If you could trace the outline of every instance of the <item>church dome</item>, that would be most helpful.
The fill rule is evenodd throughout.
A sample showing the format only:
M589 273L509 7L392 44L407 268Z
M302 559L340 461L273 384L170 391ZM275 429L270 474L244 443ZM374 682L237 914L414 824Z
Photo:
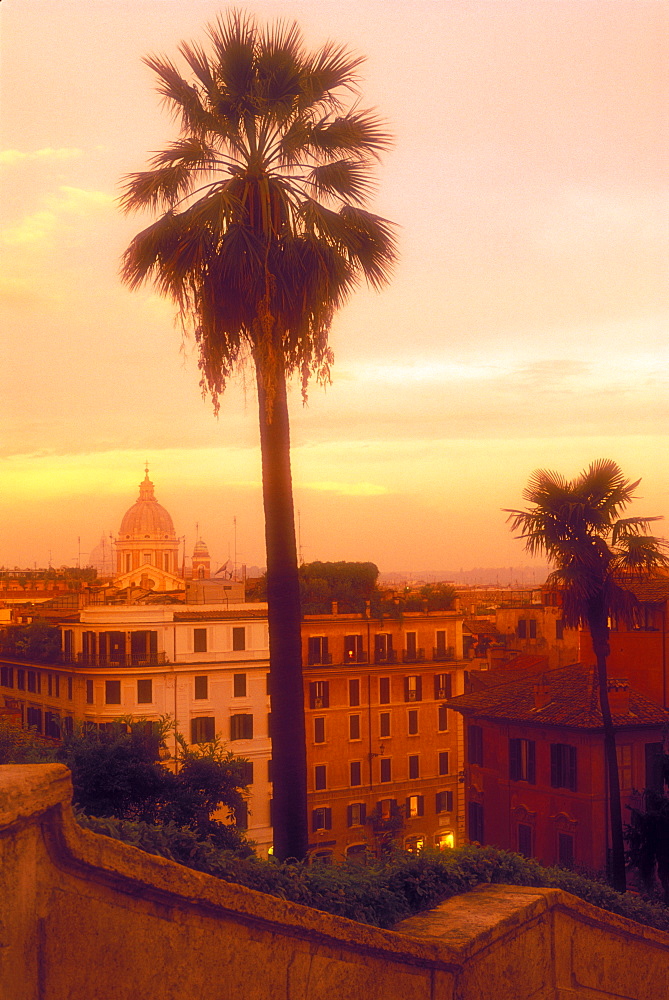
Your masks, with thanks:
M176 536L172 518L166 509L155 500L153 483L149 479L147 470L144 481L140 484L138 500L130 507L123 517L119 533L119 541L130 540L176 540Z

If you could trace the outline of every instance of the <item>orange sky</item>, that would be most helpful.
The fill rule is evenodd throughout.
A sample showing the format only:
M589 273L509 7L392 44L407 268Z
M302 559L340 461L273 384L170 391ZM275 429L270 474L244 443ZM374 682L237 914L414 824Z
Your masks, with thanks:
M667 449L667 76L669 4L655 0L503 0L256 2L244 6L260 18L297 18L310 46L334 38L365 54L363 103L376 105L391 124L397 144L380 166L374 210L399 223L401 260L391 286L380 295L361 289L334 321L334 383L326 392L314 387L304 410L295 391L292 405L295 489L304 559L370 559L386 571L513 565L528 561L508 531L500 508L519 505L526 478L538 465L574 474L595 458L611 457L641 483L638 513L668 514ZM215 560L227 559L236 515L239 561L264 562L255 397L241 382L230 390L218 421L200 396L192 344L182 344L169 307L148 289L132 294L117 280L120 254L144 220L121 217L115 202L121 175L145 167L148 154L175 136L141 56L156 51L175 57L179 40L203 39L205 24L230 4L202 0L4 0L0 6L2 61L0 259L2 416L0 518L0 565L71 562L112 530L134 498L148 458L158 497L192 543L197 521Z

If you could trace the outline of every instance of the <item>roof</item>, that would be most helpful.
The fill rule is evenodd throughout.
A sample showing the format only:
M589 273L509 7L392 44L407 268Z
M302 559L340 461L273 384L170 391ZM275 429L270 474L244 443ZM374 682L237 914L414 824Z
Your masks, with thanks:
M660 576L636 581L624 582L625 589L633 593L640 602L649 603L659 603L663 602L669 598L669 577L664 576Z
M535 671L502 669L485 672L471 672L471 681L478 690L450 699L447 706L467 716L477 716L487 719L543 726L556 726L589 730L601 730L603 725L599 704L596 668L574 664L550 670ZM662 726L669 724L669 711L630 688L630 710L628 714L613 714L614 725L620 728ZM540 684L547 686L546 702L542 708L535 707L535 687Z
M463 629L464 629L475 635L490 635L501 638L501 634L498 630L494 621L487 619L465 618L463 622Z

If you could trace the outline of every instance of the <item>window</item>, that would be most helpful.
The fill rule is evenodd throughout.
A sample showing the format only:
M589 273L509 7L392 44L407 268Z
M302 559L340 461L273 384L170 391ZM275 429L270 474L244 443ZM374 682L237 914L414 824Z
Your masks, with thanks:
M60 675L56 673L54 676L54 691L55 697L60 697Z
M66 662L71 662L73 658L73 636L74 634L72 629L65 629L63 637L63 649Z
M412 818L424 815L424 798L422 795L408 796L406 800L405 814L407 818Z
M484 813L482 804L474 802L470 802L468 806L468 838L471 842L484 843Z
M523 739L509 739L509 775L511 781L524 781L535 784L535 741Z
M645 744L645 788L655 791L662 794L664 789L663 766L663 742Z
M434 839L435 847L440 850L451 849L455 848L455 835L451 832L443 832L435 835Z
M234 697L246 697L247 693L247 678L245 673L233 674L233 693Z
M524 639L528 637L532 639L537 637L537 621L534 619L519 619L517 627L517 637Z
M445 630L437 630L435 634L435 640L436 644L435 651L435 656L438 658L445 658L447 654L447 636Z
M406 632L405 636L406 646L406 661L416 660L417 656L417 634L414 630L410 632Z
M94 704L94 693L93 680L87 678L86 682L86 704Z
M320 664L328 664L331 660L328 651L328 638L325 636L310 636L308 639L308 661L309 665Z
M230 737L231 741L253 738L253 714L235 714L230 717Z
M5 666L0 667L0 684L5 687L13 688L13 668Z
M215 739L215 719L212 717L198 717L191 720L191 743L195 744L212 743Z
M27 675L27 688L28 692L37 693L41 693L40 673L28 670Z
M418 709L412 709L408 711L408 735L418 735Z
M380 737L383 738L390 737L391 733L391 714L388 712L382 712L379 716L379 729Z
M392 780L391 773L391 758L380 758L380 782L389 782Z
M404 677L404 691L405 701L420 701L422 696L422 677L415 675Z
M530 619L528 623L529 627L529 636L531 639L537 637L537 623L535 619Z
M388 633L375 634L374 640L375 662L394 662L395 658L393 652L392 639L392 635Z
M310 684L310 707L313 709L325 708L329 707L329 681L315 681Z
M204 700L208 699L208 676L196 676L194 679L194 697L198 700Z
M52 688L52 677L51 673L47 673L47 685L48 689L47 692L50 697L53 693Z
M272 714L270 711L267 715L267 734L271 739L272 733Z
M326 788L326 765L317 765L314 770L315 776L315 790L322 790Z
M121 682L117 680L105 681L105 704L121 704Z
M327 807L323 807L312 810L312 831L315 832L321 830L328 830L332 828L331 808Z
M408 767L409 779L419 779L419 755L409 755L408 760Z
M527 637L527 620L523 619L519 619L517 625L517 637L523 639Z
M253 784L254 778L253 762L246 760L239 760L240 773L240 777L243 785L247 786Z
M441 700L449 698L452 696L452 678L450 673L443 673L434 675L434 698L437 700Z
M398 813L397 804L396 799L389 798L378 801L378 810L380 814L380 818L386 821Z
M232 645L233 651L241 651L246 649L246 630L245 626L232 627Z
M453 792L450 790L445 790L436 793L436 813L450 812L449 813L453 811Z
M194 628L193 633L194 652L207 652L207 628Z
M448 708L444 705L438 705L438 731L443 732L448 731Z
M41 709L28 706L26 713L26 723L29 728L34 728L37 732L42 733L42 713Z
M314 743L325 743L325 717L314 717Z
M481 727L476 725L469 725L467 731L468 755L468 763L483 766L483 731Z
M61 735L60 717L58 713L48 712L44 712L44 735L56 739L60 739Z
M560 619L556 619L555 623L556 633L556 640L562 640L564 637L564 621Z
M271 692L270 689L270 674L266 672L265 679L265 693L269 696Z
M270 757L267 762L267 781L271 783L273 779L272 775L273 773L273 762Z
M438 755L438 770L440 775L447 775L449 772L449 751L441 751Z
M346 635L344 638L344 658L345 662L350 662L361 663L366 661L363 652L362 635Z
M310 857L312 862L327 865L332 865L333 861L333 852L329 850L314 852Z
M379 704L390 704L390 677L383 677L379 679Z
M169 553L164 553L164 569L165 571L169 571L170 566L169 565Z
M132 554L128 553L125 558L125 571L126 573L130 572L132 567L131 562L131 555Z
M67 678L67 694L68 700L73 700L73 679L70 675Z
M352 803L347 808L347 824L349 827L365 825L366 820L366 807L365 803Z
M361 761L350 761L350 784L352 787L362 785L361 774Z
M235 822L235 827L240 828L247 829L248 825L248 805L246 801L242 801L235 806L234 810Z
M152 679L141 679L137 681L137 704L151 703L153 701L152 694Z
M565 744L551 744L551 786L555 788L565 788L572 791L577 791L576 747Z
M25 670L20 667L17 671L17 688L20 690L25 690Z
M532 827L528 824L518 823L518 853L528 858L532 857Z
M359 679L349 679L349 706L355 707L360 705L360 683Z
M574 863L574 838L571 834L558 833L558 863L563 866L568 867L572 867Z

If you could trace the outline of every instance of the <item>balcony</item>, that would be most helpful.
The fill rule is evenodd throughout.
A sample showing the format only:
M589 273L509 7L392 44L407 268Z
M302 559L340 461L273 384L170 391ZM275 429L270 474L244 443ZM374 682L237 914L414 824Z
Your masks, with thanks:
M452 661L455 659L455 652L454 647L437 647L433 648L433 661L437 662Z
M398 662L396 650L391 649L385 650L375 650L374 657L374 664L394 664Z
M321 665L331 665L333 661L332 653L312 653L308 655L308 666Z
M402 655L403 663L417 663L425 661L425 652L423 648L420 648L412 651L404 650Z
M368 663L368 655L366 651L345 650L342 662L344 664L364 664Z
M166 652L160 651L151 653L139 654L107 653L108 654L78 653L76 659L76 665L90 667L127 668L136 668L163 665L169 663ZM63 662L72 662L71 658L67 658L63 653Z

